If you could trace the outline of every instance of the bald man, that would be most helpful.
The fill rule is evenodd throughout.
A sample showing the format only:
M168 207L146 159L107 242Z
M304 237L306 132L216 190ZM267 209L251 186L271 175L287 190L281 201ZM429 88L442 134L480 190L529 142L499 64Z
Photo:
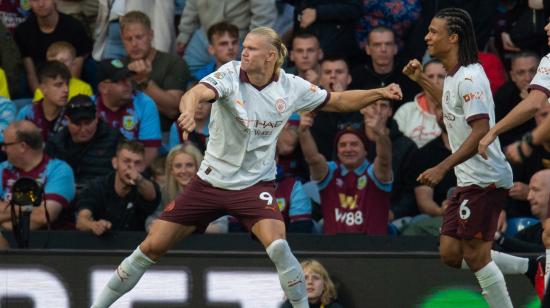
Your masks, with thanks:
M7 156L7 161L0 164L0 226L4 229L12 230L10 209L8 205L11 197L12 184L21 177L30 177L43 185L45 206L35 207L32 212L30 226L31 230L43 228L48 224L45 212L46 207L49 214L51 222L55 222L60 217L67 217L65 221L57 223L53 226L58 228L70 227L71 221L69 217L69 206L74 198L75 186L73 171L65 161L49 158L43 151L43 139L40 129L33 123L26 120L12 122L4 132L4 142L0 145Z

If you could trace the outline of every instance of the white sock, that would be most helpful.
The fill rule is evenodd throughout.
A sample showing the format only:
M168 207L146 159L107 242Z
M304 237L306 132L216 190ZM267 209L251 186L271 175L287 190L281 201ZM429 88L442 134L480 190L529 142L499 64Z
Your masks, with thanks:
M101 292L99 296L96 298L92 308L106 308L110 306L119 298L134 287L147 269L155 263L155 262L142 253L138 246L131 255L124 259Z
M281 286L290 302L294 308L309 308L309 304L307 298L307 294L303 271L299 263L292 253L286 240L279 239L272 242L265 250L275 265L279 275Z
M513 307L510 297L507 290L505 281L502 273L494 262L492 261L485 266L485 267L474 273L482 289L482 293L491 308L502 308Z
M546 259L545 270L544 285L544 289L546 290L548 283L549 274L550 270L550 249L546 249Z
M500 270L504 274L525 274L528 270L529 263L529 259L515 256L497 251L491 250L491 257Z
M515 256L497 251L491 250L491 257L500 270L504 274L524 274L528 271L529 259ZM469 269L469 266L463 258L461 265L461 269Z

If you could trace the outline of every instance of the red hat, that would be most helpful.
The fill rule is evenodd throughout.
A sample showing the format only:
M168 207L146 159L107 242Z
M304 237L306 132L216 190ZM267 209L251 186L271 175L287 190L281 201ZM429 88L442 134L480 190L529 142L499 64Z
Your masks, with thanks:
M339 139L344 135L347 134L353 134L359 138L363 144L363 145L366 151L369 143L369 142L365 134L362 130L356 129L352 127L347 127L343 129L339 131L338 131L334 139L334 148L336 152Z

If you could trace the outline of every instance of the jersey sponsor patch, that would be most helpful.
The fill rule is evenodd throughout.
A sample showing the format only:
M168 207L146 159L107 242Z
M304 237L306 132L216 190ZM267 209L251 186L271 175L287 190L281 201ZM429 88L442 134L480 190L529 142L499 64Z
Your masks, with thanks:
M210 77L206 77L206 81L207 81L214 85L217 85L218 83L214 78Z
M478 91L474 92L468 93L463 96L463 98L465 102L469 102L471 100L480 100L484 98L484 93L480 91Z
M217 71L212 75L216 78L219 79L224 79L222 78L226 75L223 72Z

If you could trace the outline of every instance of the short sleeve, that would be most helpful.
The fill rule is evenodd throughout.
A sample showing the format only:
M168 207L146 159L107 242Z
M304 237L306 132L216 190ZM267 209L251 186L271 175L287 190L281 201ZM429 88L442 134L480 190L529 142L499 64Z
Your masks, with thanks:
M326 188L331 181L334 175L334 172L337 168L337 163L333 161L331 161L327 163L328 165L328 172L324 179L323 179L317 183L317 184L319 191L320 191Z
M4 138L4 131L10 123L14 121L17 113L15 104L11 101L7 99L0 97L0 142L3 142Z
M291 93L294 93L296 102L295 107L295 112L310 111L319 109L323 106L329 101L330 97L330 93L307 81L298 76L290 75L289 79L292 86Z
M73 171L68 164L60 160L55 159L50 161L47 167L44 191L46 200L53 200L58 202L64 206L62 207L67 207L74 198L75 194L75 183Z
M16 120L20 121L18 120L32 119L32 104L31 104L24 106L18 113L16 117Z
M459 84L458 90L462 104L464 113L464 117L468 123L480 119L484 118L489 119L490 107L488 95L484 90L479 84L475 82L474 78L465 77Z
M161 143L161 134L159 114L156 106L152 99L146 95L140 92L137 97L138 102L139 100L141 114L140 115L139 127L138 140L143 143L145 147L159 147Z
M290 200L290 205L289 214L291 221L310 218L311 217L312 207L311 201L305 192L300 181L296 181L292 190Z
M228 97L233 91L233 84L235 78L239 78L236 72L232 71L230 68L231 63L228 63L216 71L212 73L201 79L200 83L204 85L213 90L216 94L215 100Z
M170 128L168 144L168 150L170 150L176 146L177 145L181 143L180 140L176 122L173 122Z
M542 58L540 63L537 69L537 73L531 82L528 90L539 90L543 92L546 96L550 98L550 56L548 54Z
M391 192L392 190L392 182L384 183L379 180L376 176L374 170L374 164L370 164L367 169L367 171L369 178L373 180L377 188L385 192Z

